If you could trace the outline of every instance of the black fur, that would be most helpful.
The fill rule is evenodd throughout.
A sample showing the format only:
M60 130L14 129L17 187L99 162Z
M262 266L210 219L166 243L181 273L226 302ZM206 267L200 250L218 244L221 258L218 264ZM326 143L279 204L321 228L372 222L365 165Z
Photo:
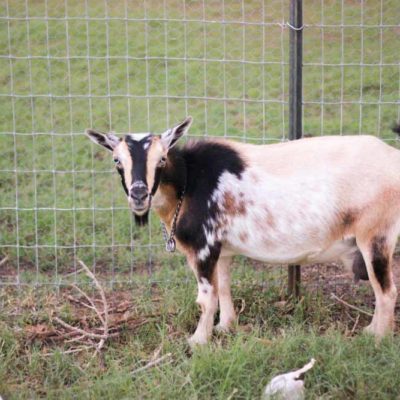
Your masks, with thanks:
M387 246L386 242L386 238L382 236L378 236L373 238L372 243L372 262L374 270L375 275L384 293L388 289L390 284L389 277L389 258Z
M122 167L117 167L117 170L120 176L122 185L125 192L127 196L129 195L128 190L126 186L124 176L124 172Z
M400 121L395 123L394 123L391 129L393 129L391 130L399 136L400 136Z
M175 155L175 159L180 158L186 167L186 197L188 201L186 213L182 215L177 231L177 236L183 243L187 243L196 251L202 249L206 244L206 238L203 230L203 226L209 218L216 219L218 210L216 204L212 204L209 208L207 203L211 198L214 191L217 187L220 176L226 171L236 175L240 178L245 166L244 162L236 152L228 146L213 142L202 141L189 145L181 150L177 150L180 155Z
M127 144L133 161L132 164L132 176L133 182L138 181L143 181L147 185L146 171L147 169L147 153L148 151L143 148L143 145L151 139L151 135L145 137L139 141L134 140L130 135L125 136L125 140Z
M354 280L356 284L360 279L363 280L369 280L365 262L363 257L360 251L358 249L353 260L352 270L354 274Z
M94 130L88 128L87 133L89 137L91 136L96 138L97 142L97 143L111 151L113 151L113 147L109 145L106 140L106 137L104 137L108 134L102 132L98 132Z
M149 212L146 212L144 215L140 216L134 214L135 220L136 225L140 226L144 226L148 224L148 216Z
M145 137L139 141L135 141L130 135L125 136L125 140L128 146L133 162L132 171L131 171L133 182L140 180L144 182L147 186L146 172L147 166L147 151L143 147L144 143L151 139L151 135ZM136 225L140 226L144 226L148 224L148 212L142 216L134 215ZM122 185L125 192L127 196L129 196L129 192L125 182L124 175L124 171L122 167L117 167L117 170L121 178Z
M186 208L179 221L176 233L178 239L196 252L204 248L208 244L203 228L209 219L217 220L218 216L218 205L213 202L208 207L208 202L218 185L219 179L224 172L228 172L240 178L245 166L244 162L236 151L226 145L214 142L201 141L187 145L182 149L171 150L169 157L172 166L164 172L161 178L162 183L169 183L174 185L179 193L186 181ZM209 247L211 253L206 260L198 262L197 266L199 278L203 277L210 281L220 253L221 243L217 243Z
M154 183L150 193L151 193L151 196L154 196L159 186L161 179L162 169L161 167L157 167L155 173L154 179Z
M214 268L218 260L220 254L221 248L221 243L217 242L212 246L210 248L210 254L207 259L198 261L197 266L198 276L202 278L206 278L208 282L212 282L213 278Z
M178 198L186 187L187 177L187 168L185 159L183 156L183 151L177 148L173 148L168 152L167 164L162 170L160 177L160 183L164 184L171 185L175 188Z

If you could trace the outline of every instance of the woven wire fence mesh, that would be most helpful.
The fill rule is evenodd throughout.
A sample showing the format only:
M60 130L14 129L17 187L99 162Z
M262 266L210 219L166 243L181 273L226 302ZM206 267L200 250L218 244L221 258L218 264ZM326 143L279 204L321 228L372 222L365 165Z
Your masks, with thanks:
M157 217L152 217L148 228L140 229L134 226L123 191L108 154L88 141L83 132L87 127L120 133L133 132L162 132L188 115L194 116L191 137L221 136L254 143L269 143L287 139L289 2L284 0L200 1L179 0L149 1L46 0L42 2L2 0L0 4L0 139L2 154L0 162L0 283L4 285L46 283L60 285L64 276L77 272L77 259L81 259L112 282L132 282L142 270L152 273L155 265L180 262L177 257L166 256ZM397 0L349 2L351 1L304 1L304 86L304 134L309 135L372 133L390 141L394 139L388 127L399 118L400 68L399 64L400 4Z

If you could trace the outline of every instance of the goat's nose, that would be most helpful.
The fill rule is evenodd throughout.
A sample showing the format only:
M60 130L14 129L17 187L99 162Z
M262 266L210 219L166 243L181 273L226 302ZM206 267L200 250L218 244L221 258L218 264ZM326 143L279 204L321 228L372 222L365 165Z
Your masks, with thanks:
M134 200L138 202L142 202L146 199L147 195L147 190L139 190L141 191L136 190L131 192L131 196Z
M137 183L139 184L134 184L131 189L130 194L131 198L133 199L136 204L142 204L147 197L148 195L147 188L145 184Z

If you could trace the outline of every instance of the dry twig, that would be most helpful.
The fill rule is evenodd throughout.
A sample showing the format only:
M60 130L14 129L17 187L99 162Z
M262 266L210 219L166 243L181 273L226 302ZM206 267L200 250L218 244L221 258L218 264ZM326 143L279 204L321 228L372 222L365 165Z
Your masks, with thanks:
M365 315L371 316L372 318L373 314L367 311L365 311L353 305L348 303L334 294L335 293L331 293L331 298L341 303L347 307L354 310L359 312Z
M168 359L172 356L172 353L168 353L163 356L156 359L152 360L142 367L139 368L131 372L131 375L134 375L138 373L153 367L162 363ZM172 360L169 360L168 364L172 362Z
M350 332L350 335L353 335L355 331L357 326L358 326L358 323L360 318L360 314L357 314L356 320L353 326L353 327Z
M82 351L91 349L91 347L89 346L82 346L74 349L70 349L65 351L60 351L60 353L65 354L72 354L77 353ZM51 352L49 353L44 353L41 355L45 357L54 356L55 352Z
M0 262L0 267L8 261L9 257L7 256L5 256Z
M80 260L78 260L78 261L88 276L92 279L100 293L103 304L103 309L104 319L100 318L103 324L103 330L104 336L100 341L97 346L96 353L100 351L104 345L104 344L108 337L108 306L104 291L102 287L95 276L85 264ZM96 312L99 316L100 314L99 312L96 308Z
M61 327L44 333L40 332L40 339L49 340L63 340L69 347L64 354L77 353L86 347L94 349L93 357L100 353L105 344L109 339L120 335L124 327L135 329L152 321L162 314L159 312L138 316L133 311L133 304L129 301L125 300L118 304L115 302L108 303L102 286L96 277L82 261L78 260L82 268L78 271L84 272L89 277L99 294L100 299L90 295L82 289L74 284L69 286L80 295L75 298L71 292L67 293L64 298L68 300L73 304L79 307L92 311L95 315L97 324L92 323L88 323L84 315L79 325L72 325L58 316L53 316L52 320ZM146 369L163 362L169 355L159 358L161 351L161 347L153 356L145 366L138 370ZM168 315L176 314L171 312Z
M104 340L108 338L108 335L99 334L91 332L86 331L82 329L71 325L67 323L61 319L57 317L53 317L54 321L55 321L62 326L67 329L71 331L89 338L94 339Z
M95 312L102 325L101 330L102 334L93 332L73 326L58 317L53 317L53 320L68 330L68 334L76 337L71 339L69 342L84 342L83 339L87 339L89 344L95 347L94 357L102 349L106 341L110 338L119 335L116 332L112 333L109 332L109 309L104 290L95 276L85 264L80 259L78 261L82 268L80 271L85 271L86 275L91 279L100 294L103 308L101 312L97 307L94 300L85 292L75 285L71 286L84 297L88 303L76 299L71 296L69 296L71 300L80 304L85 307L90 309ZM98 341L95 345L91 340L96 340ZM71 353L76 352L72 349L68 351Z

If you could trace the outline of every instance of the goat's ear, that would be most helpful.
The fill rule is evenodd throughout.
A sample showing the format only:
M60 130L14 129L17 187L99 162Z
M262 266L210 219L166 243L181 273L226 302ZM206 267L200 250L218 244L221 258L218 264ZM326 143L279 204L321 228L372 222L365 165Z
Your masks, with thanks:
M102 146L106 148L111 151L117 146L120 140L117 136L112 133L104 133L92 130L93 129L86 129L85 133L93 142Z
M168 130L161 135L161 142L165 150L168 150L174 146L177 142L189 129L191 125L192 121L192 117L188 116L183 122Z

